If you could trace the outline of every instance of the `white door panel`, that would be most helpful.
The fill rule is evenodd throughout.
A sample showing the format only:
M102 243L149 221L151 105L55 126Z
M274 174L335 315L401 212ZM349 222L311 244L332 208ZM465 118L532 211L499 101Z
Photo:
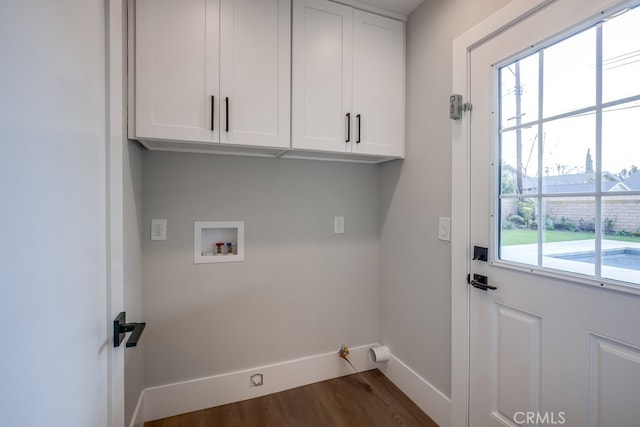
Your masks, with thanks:
M471 244L490 248L490 262L472 261L471 273L485 275L496 290L470 289L470 426L553 424L571 426L635 426L640 418L640 406L637 399L640 380L640 299L634 295L606 290L524 270L499 266L494 253L497 249L494 221L497 211L495 200L497 176L497 74L494 65L536 46L541 41L572 28L609 6L607 1L587 1L559 0L471 51L470 100L473 104L470 126Z
M615 426L631 425L638 420L629 418L629 408L637 407L638 403L637 398L640 394L640 352L639 348L591 334L589 338L589 417L589 427L606 425Z
M0 311L3 317L3 346L0 356L0 426L29 426L110 427L109 395L113 384L122 380L121 373L110 371L110 359L114 352L109 331L107 264L107 203L106 78L106 4L100 0L61 1L0 2L0 49L3 59L0 83L0 139L3 148L0 157L0 222L3 228L0 244ZM123 425L113 419L112 426Z

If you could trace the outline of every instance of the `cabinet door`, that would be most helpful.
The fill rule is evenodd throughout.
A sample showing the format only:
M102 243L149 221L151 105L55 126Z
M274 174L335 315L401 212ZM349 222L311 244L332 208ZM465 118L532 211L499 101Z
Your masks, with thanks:
M353 151L357 153L403 157L404 153L404 139L405 57L404 26L402 22L361 11L354 10L354 26L353 69L354 73L353 106L356 144Z
M290 92L291 0L221 0L221 68L220 72L221 102L221 143L290 148Z
M187 141L218 142L219 123L212 123L213 118L211 97L215 96L215 113L218 114L219 90L219 37L218 33L219 0L136 0L136 81L136 137Z
M353 139L348 133L347 113L351 114L351 127L353 131L353 117L351 113L352 95L352 8L323 0L301 0L294 3L293 30L293 65L292 144L294 148L342 152L350 152Z

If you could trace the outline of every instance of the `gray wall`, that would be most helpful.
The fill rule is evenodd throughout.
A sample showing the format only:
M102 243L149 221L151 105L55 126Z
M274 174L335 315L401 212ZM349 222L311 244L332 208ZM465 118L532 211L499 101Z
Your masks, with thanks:
M448 115L448 100L451 90L452 66L452 40L507 3L509 0L452 0L446 1L427 0L410 16L407 26L407 39L406 160L386 163L381 168L381 206L380 329L381 341L389 346L393 353L446 395L451 395L451 344L450 243L437 240L438 217L450 217L451 193L451 125Z
M334 350L344 343L353 346L379 341L389 345L393 353L446 395L450 395L451 355L450 243L437 240L438 216L449 217L451 200L451 124L448 117L453 39L504 5L509 0L427 0L409 18L407 29L407 80L406 159L379 166L293 160L143 152L143 305L148 328L145 332L145 383L147 387L246 368ZM247 257L244 263L193 265L193 222L197 220L245 220ZM151 218L168 219L167 242L149 241L148 228ZM334 215L345 215L346 235L333 235Z
M338 350L341 344L356 346L376 342L378 338L379 176L377 166L329 162L153 152L145 151L143 155L143 307L147 328L145 332L145 383L147 387L211 375ZM193 264L193 221L245 221L245 261L239 263ZM167 241L150 241L147 229L151 219L167 219ZM333 216L345 216L345 235L333 235Z
M142 149L136 141L124 141L125 146L123 152L123 200L124 218L123 222L124 232L123 246L124 295L124 305L128 321L137 322L145 320L142 310L142 270L141 233L143 229L142 184ZM146 340L145 335L136 348L126 349L125 354L125 424L129 425L141 393L145 386L144 381L144 344Z

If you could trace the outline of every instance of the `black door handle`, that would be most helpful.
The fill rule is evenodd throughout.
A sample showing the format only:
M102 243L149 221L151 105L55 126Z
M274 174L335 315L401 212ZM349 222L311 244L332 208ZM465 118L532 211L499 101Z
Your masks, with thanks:
M356 115L357 123L357 128L358 136L356 142L356 143L360 143L361 141L361 115L359 114Z
M120 312L114 321L114 347L119 347L124 339L127 332L132 332L126 343L126 347L135 347L137 344L146 326L146 323L126 323L126 312Z
M474 287L485 291L490 290L497 290L497 287L488 284L488 280L487 276L480 275L475 273L472 280L469 273L467 276L467 283Z
M487 290L492 289L490 290L495 290L498 288L497 287L486 284L483 284L474 280L473 280L469 283L476 288L487 291Z

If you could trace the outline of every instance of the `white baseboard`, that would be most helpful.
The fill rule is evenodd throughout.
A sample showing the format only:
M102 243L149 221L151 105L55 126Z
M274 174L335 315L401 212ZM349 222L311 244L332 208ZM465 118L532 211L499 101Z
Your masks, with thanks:
M391 381L400 389L441 427L449 427L451 424L451 400L445 395L401 361L392 355L388 363L377 363L376 367Z
M235 372L155 387L143 390L129 427L141 427L144 422L249 399L347 375L354 373L352 368L337 356L336 351ZM451 416L451 400L400 360L391 354L390 362L373 364L368 357L368 349L379 344L373 344L351 348L349 359L360 372L377 368L441 427L449 427ZM263 385L258 387L250 387L249 376L257 373L263 374Z
M141 413L145 422L262 396L354 373L352 368L343 360L338 357L336 351L235 372L144 389L137 410L138 416L134 416L134 420L139 419ZM368 349L378 344L350 348L349 359L360 372L376 368L379 364L373 364L368 357ZM263 374L263 386L250 387L250 376L257 373Z

